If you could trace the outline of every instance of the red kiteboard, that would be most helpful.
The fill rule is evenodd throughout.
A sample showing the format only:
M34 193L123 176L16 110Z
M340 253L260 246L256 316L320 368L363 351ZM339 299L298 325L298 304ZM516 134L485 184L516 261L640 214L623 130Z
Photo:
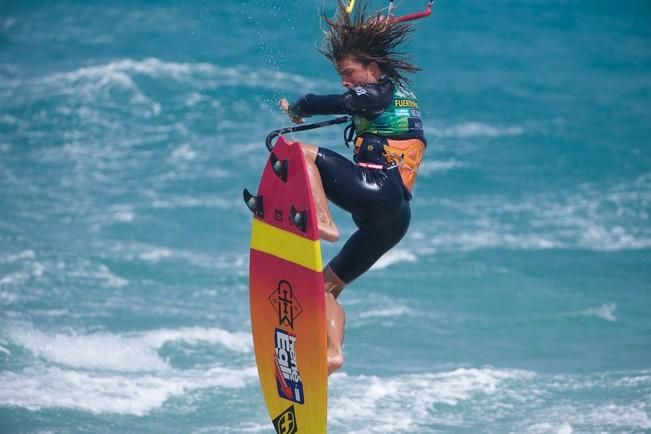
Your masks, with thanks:
M274 146L266 163L256 196L244 191L244 199L253 213L250 252L250 307L255 356L263 395L274 427L278 434L326 434L327 416L327 371L325 317L321 251L312 195L302 148L298 142L289 143L281 136Z

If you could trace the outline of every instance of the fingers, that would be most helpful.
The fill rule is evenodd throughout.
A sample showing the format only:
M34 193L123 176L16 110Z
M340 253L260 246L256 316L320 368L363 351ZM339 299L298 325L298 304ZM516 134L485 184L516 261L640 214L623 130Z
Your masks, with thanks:
M294 123L299 124L303 124L304 120L300 117L294 115L289 112L289 105L290 105L287 99L283 98L278 101L278 103L279 107L284 111L286 112L290 120Z
M289 107L289 103L287 99L283 98L278 101L279 108L280 107L283 111L287 112Z

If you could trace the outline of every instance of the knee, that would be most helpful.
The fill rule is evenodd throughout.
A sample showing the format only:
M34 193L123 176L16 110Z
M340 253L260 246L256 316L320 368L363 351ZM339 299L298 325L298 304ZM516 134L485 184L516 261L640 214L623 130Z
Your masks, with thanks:
M306 160L313 163L315 162L318 152L318 147L314 145L300 143L302 149Z
M324 288L326 295L330 294L336 299L344 288L345 288L346 284L342 279L338 277L332 269L330 265L327 265L323 272L324 282Z

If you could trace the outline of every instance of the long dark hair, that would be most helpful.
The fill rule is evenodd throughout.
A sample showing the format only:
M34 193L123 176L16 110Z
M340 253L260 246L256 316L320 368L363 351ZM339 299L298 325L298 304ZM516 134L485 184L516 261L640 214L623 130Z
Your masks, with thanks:
M413 73L421 69L406 60L406 54L396 49L405 42L413 31L413 27L407 23L392 23L378 12L369 14L367 1L361 1L353 15L346 13L341 0L339 0L339 7L334 19L329 19L324 12L323 17L326 26L323 46L319 51L335 64L346 57L350 57L366 65L376 62L383 74L401 83L409 82L403 73Z

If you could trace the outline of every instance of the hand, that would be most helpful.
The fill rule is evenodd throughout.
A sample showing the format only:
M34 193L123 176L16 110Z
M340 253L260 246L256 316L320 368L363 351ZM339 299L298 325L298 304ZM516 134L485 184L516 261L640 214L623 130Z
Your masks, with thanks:
M304 122L303 118L296 116L292 115L289 111L289 103L287 99L283 98L279 100L278 104L281 109L286 112L290 120L294 123L299 124L303 124Z

